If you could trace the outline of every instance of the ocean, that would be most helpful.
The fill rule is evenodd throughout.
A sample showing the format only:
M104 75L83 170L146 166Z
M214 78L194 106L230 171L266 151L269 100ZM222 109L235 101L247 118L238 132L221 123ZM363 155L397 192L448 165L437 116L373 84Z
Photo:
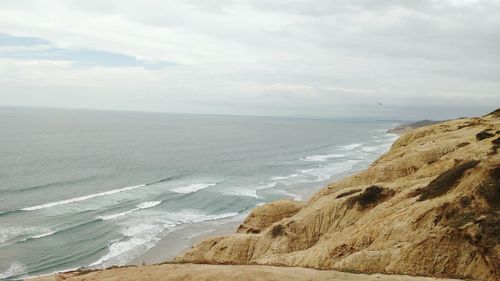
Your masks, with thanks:
M170 232L209 221L213 226L229 218L241 221L252 208L266 202L284 198L302 200L331 181L365 168L380 155L388 150L396 136L385 131L398 124L393 121L259 117L52 109L0 107L0 278L18 278L83 267L102 267L127 264L154 246Z

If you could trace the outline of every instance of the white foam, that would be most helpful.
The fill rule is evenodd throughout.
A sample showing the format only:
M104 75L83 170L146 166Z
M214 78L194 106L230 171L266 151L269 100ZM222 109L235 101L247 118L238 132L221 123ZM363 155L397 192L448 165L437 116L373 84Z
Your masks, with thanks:
M130 238L125 241L116 242L111 244L108 248L108 253L94 262L88 266L99 266L106 267L113 264L124 264L132 260L134 257L131 252L134 251L136 256L141 252L150 248L155 245L150 243L150 241L146 238L142 239L136 238ZM154 238L150 235L150 239Z
M361 160L350 160L337 163L333 163L326 165L320 166L316 168L301 170L302 173L316 177L315 182L318 182L330 179L331 176L345 172L349 171L353 168L355 164L363 161Z
M142 209L146 209L154 207L160 204L163 201L147 201L149 202L145 202L138 204L136 208L123 212L115 214L109 215L99 216L98 219L105 220L115 219L116 218L125 216L134 212Z
M9 277L22 275L26 273L26 267L21 263L16 261L12 263L11 263L8 269L0 274L0 279L9 278Z
M325 154L323 155L313 155L302 158L300 159L303 161L320 162L324 162L332 158L341 158L347 156L344 154Z
M17 226L13 227L0 227L0 244L9 243L15 242L16 238L19 238L24 237L28 235L31 235L43 232L42 233L50 231L51 230L46 229L42 229L34 227L24 227ZM28 240L26 239L28 238L24 239L22 240Z
M378 146L365 146L367 147L362 147L362 151L367 152L373 152L381 148Z
M292 193L282 189L278 189L280 190L277 190L277 193L283 194L288 197L290 197L295 201L302 201L303 199L300 195Z
M191 193L216 185L216 183L196 183L194 184L193 184L181 186L176 187L170 190L176 193Z
M140 209L145 209L154 207L160 204L163 201L146 201L148 202L144 202L137 205L137 208Z
M48 208L78 202L83 201L94 198L118 193L132 190L137 188L146 186L146 184L142 184L140 185L127 187L119 189L112 190L88 195L69 199L60 201L43 204L25 208L24 208L20 210L27 211L31 211Z
M180 223L197 223L206 221L210 221L227 218L232 217L238 215L238 213L237 212L233 212L225 213L214 215L208 215L197 210L182 210L182 211L174 213L170 213L169 215L173 218L177 218L177 222Z
M299 174L295 173L287 176L280 176L272 177L271 180L276 181L284 180L292 178L299 176Z
M56 233L56 231L51 231L49 232L43 233L39 235L32 236L31 239L36 239L52 235Z
M98 219L105 220L115 219L116 218L125 216L137 210L137 208L131 210L123 212L110 215L106 215L97 217Z
M271 188L275 187L277 184L277 182L270 182L270 183L262 185L257 186L256 185L255 190L259 190Z
M260 190L272 188L276 186L278 182L274 181L266 184L263 182L261 182L261 185L250 187L237 187L230 190L225 190L224 193L229 195L233 195L251 197L258 198L257 191Z
M161 216L154 216L148 217L149 221L142 223L137 223L137 221L131 221L121 232L126 238L111 243L108 248L108 253L88 266L96 266L105 267L117 264L126 264L153 246L159 241L161 237L160 233L179 224L186 223L195 223L216 220L235 216L239 213L226 213L215 215L207 215L194 210L185 210L175 213L162 213Z
M122 234L126 236L124 239L112 242L108 247L108 253L88 266L98 266L105 267L117 264L124 264L129 262L142 253L155 245L158 240L160 239L159 234L167 228L176 226L174 222L164 221L162 223L156 224L150 222L142 224L140 223L135 223L131 226L127 227L122 230Z
M227 194L240 196L244 196L249 197L258 198L257 191L257 190L248 189L242 188L238 188L240 189L235 189L225 193L227 193Z
M354 143L352 144L339 146L338 148L342 150L352 150L362 146L362 144L358 143Z
M386 134L390 136L388 139L391 143L392 142L396 141L399 137L399 135L395 134Z

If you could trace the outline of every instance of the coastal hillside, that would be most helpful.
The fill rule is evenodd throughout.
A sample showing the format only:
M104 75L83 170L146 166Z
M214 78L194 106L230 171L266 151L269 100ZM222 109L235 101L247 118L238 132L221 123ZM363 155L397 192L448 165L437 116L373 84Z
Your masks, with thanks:
M253 210L234 235L209 238L175 258L175 264L115 268L106 270L68 272L40 278L39 280L233 280L310 280L388 280L430 280L430 278L403 276L402 275L490 280L500 280L500 157L498 153L500 145L500 109L483 117L458 119L415 129L400 137L386 154L382 156L364 171L326 186L305 203L282 200L260 206ZM355 274L351 273L378 273L373 275Z

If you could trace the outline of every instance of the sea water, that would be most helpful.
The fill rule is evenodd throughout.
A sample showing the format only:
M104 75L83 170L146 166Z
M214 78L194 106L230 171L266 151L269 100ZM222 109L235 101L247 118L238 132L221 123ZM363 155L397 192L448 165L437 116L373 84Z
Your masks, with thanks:
M186 225L243 216L257 205L283 198L302 200L306 191L311 194L333 179L365 168L380 155L388 150L396 136L385 131L397 124L392 121L286 118L154 113L0 107L0 278L17 278L88 266L99 267L128 263L156 244L166 232Z

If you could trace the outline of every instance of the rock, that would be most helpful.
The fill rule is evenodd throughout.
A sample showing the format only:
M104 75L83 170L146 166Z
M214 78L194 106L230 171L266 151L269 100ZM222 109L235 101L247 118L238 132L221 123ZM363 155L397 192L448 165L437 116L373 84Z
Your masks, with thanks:
M237 233L260 233L264 229L276 222L294 215L304 206L304 203L296 201L290 200L281 200L262 205L252 210L243 223L238 227Z

